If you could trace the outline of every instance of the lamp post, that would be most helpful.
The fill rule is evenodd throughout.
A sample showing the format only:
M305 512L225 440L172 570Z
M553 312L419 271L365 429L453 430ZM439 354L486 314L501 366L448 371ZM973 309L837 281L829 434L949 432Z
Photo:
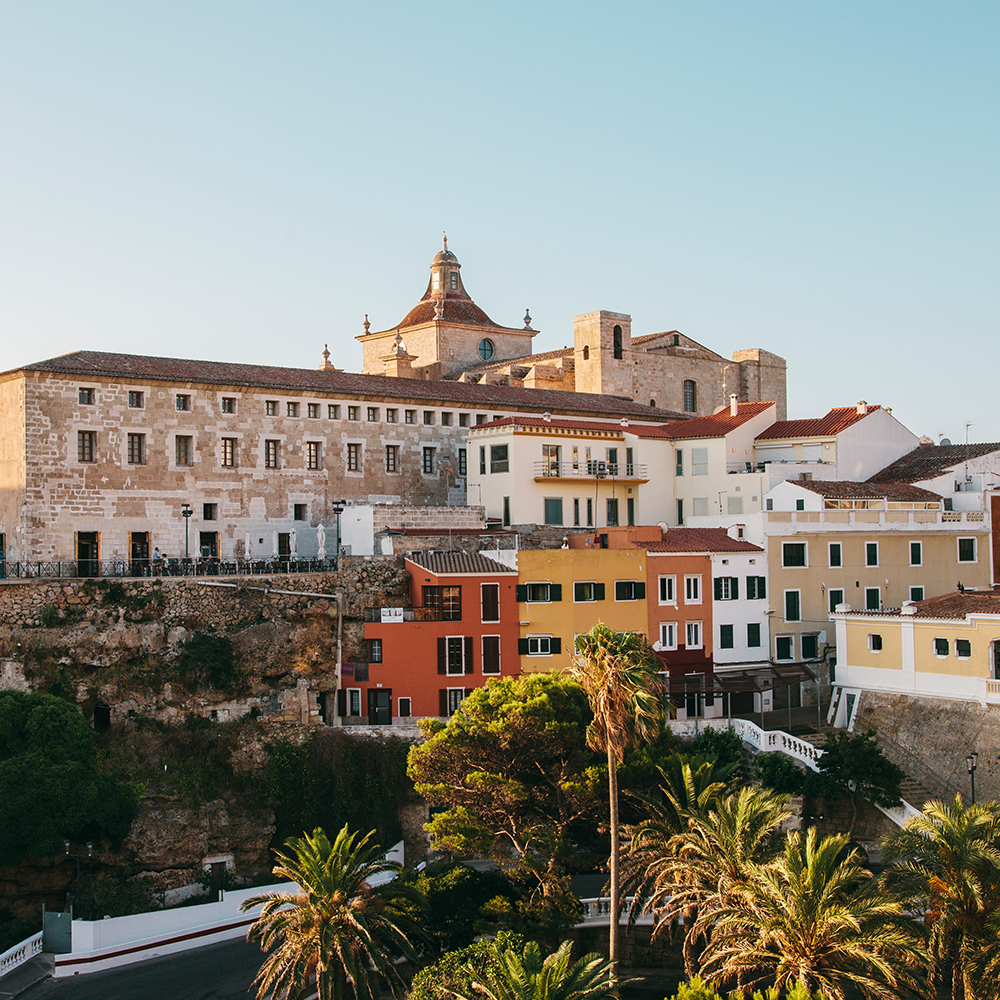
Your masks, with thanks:
M970 777L971 789L971 802L974 806L976 802L975 783L975 773L977 769L978 753L974 751L968 754L966 758L967 769Z
M184 519L185 531L185 558L184 567L186 576L190 562L189 553L189 521L193 513L191 506L185 502L182 506L181 514Z
M71 845L69 840L64 841L65 856L74 858L76 862L77 875L76 880L76 890L74 898L78 898L80 885L81 871L81 858L91 859L92 853L93 842L86 842L87 851L86 855L78 853L70 853L70 847Z
M339 570L339 559L341 547L341 515L346 505L346 500L333 501L332 511L336 519L336 545L335 552L336 566Z

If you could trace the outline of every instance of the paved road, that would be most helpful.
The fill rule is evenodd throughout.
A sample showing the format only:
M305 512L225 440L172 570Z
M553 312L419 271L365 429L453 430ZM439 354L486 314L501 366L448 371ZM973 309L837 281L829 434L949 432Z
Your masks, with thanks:
M254 995L251 985L261 964L262 954L258 945L240 939L106 971L59 979L49 979L21 994L22 1000L159 1000L246 1000Z

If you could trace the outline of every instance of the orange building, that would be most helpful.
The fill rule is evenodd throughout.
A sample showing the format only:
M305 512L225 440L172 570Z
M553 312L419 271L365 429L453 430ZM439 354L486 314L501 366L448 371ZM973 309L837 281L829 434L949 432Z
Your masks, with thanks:
M350 724L388 725L409 723L414 717L450 717L465 696L492 677L519 675L520 669L516 597L517 571L481 554L449 553L414 553L404 561L410 581L410 607L398 608L371 608L366 613L365 637L369 646L367 677L357 678L357 665L345 665L337 712Z

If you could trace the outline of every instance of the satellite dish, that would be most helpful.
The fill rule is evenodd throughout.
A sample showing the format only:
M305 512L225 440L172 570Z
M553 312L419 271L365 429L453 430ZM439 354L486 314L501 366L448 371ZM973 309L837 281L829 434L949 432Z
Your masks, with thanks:
M940 446L952 446L952 441L946 437L942 437L940 441Z
M662 521L657 522L656 526L663 532L668 531L669 526L666 521Z

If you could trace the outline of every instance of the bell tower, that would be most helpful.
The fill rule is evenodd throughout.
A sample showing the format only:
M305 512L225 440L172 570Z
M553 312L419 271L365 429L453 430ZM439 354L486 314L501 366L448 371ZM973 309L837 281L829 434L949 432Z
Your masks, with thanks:
M631 316L603 310L574 317L574 365L577 391L602 394L617 395L634 398L634 361L631 342Z

